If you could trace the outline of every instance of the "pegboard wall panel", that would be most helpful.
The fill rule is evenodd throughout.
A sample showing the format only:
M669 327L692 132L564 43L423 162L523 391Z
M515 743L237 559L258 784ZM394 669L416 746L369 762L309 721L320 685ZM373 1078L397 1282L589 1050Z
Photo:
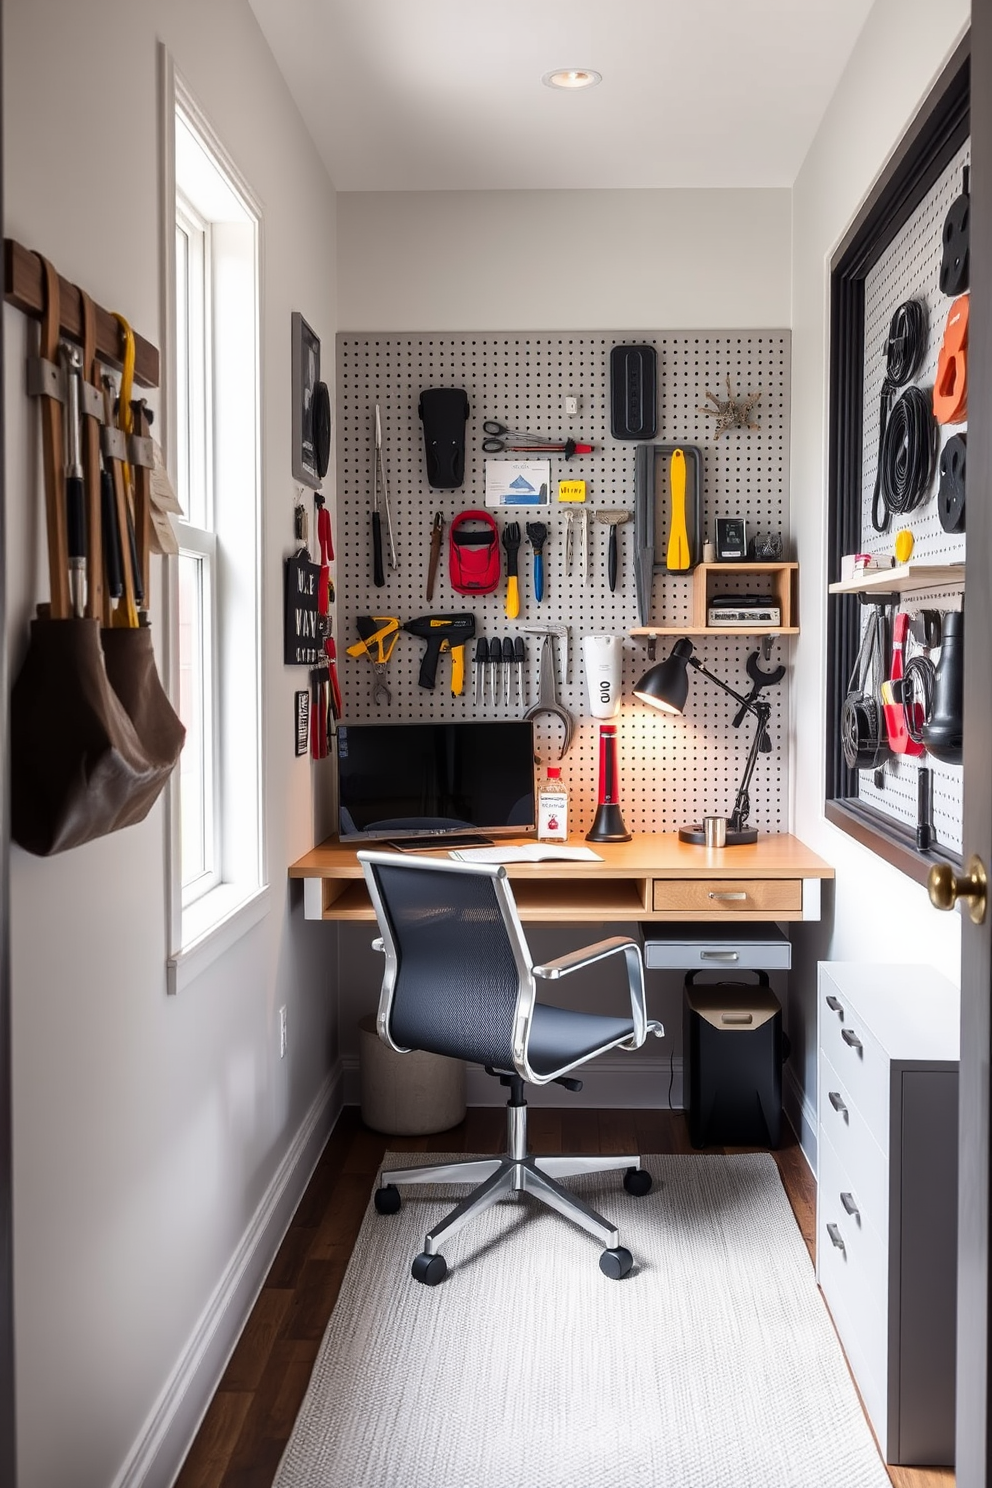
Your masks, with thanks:
M939 520L936 497L939 481L936 472L929 491L919 506L900 521L892 520L886 533L876 533L872 523L872 499L878 463L880 400L885 370L885 350L891 318L897 307L913 297L925 302L928 313L928 353L916 383L927 390L932 389L950 301L939 289L943 225L948 209L961 192L963 168L970 163L970 143L966 142L865 279L865 346L862 508L861 516L862 550L886 559L891 555L894 532L901 525L914 534L913 561L947 564L965 561L965 535L946 533ZM917 817L917 773L920 763L933 771L934 822L938 843L959 854L962 846L963 785L961 767L942 763L927 755L918 759L895 755L885 764L882 788L877 787L870 771L859 775L859 797L868 805L910 828L915 826ZM949 610L961 608L961 594L934 589L905 596L903 607L912 612L925 608ZM966 424L939 427L939 443L941 448L952 435L966 431Z
M705 534L713 535L716 515L742 516L754 531L781 532L788 557L790 335L781 331L707 333L340 334L337 341L337 631L345 722L515 718L537 701L540 637L525 633L528 654L522 699L511 685L509 703L474 702L473 641L466 648L466 686L463 696L451 697L449 659L442 657L434 692L417 686L423 642L402 633L384 675L392 695L388 704L373 701L374 668L343 653L357 639L356 616L472 612L478 635L502 637L551 622L569 626L567 676L559 681L559 699L575 718L576 730L561 770L571 798L571 831L585 832L595 811L599 735L587 705L580 639L593 632L623 635L637 625L633 521L620 526L617 591L610 593L606 569L609 527L594 517L599 508L634 510L635 443L611 438L609 350L616 344L652 344L659 354L658 441L699 445L704 463L703 508ZM628 637L624 649L624 702L618 723L622 811L629 831L670 831L707 813L729 813L753 736L751 718L733 728L737 705L714 685L693 675L685 717L670 718L633 701L632 688L649 664L646 641ZM459 595L448 580L448 523L460 511L485 505L485 460L525 457L482 453L484 420L540 435L593 443L597 452L567 461L552 453L549 506L495 510L497 525L538 519L548 524L544 600L534 601L532 552L525 538L519 552L521 611L516 621L505 617L505 576L493 595ZM464 486L436 491L428 485L418 395L428 387L463 387L469 398ZM772 752L760 758L753 782L751 824L770 832L788 830L787 752L782 736L788 714L788 677L770 692ZM370 523L375 402L382 415L383 453L398 559L381 588L373 586ZM751 689L745 665L757 639L715 635L693 639L702 663L745 696ZM571 477L587 482L588 576L565 564L566 505L556 502L558 482ZM714 419L701 410L708 390L726 399L728 377L735 396L761 390L756 431L729 431L714 440ZM691 579L659 573L655 575L652 621L672 626L690 623ZM432 604L425 597L431 522L437 510L445 517L445 537ZM544 762L556 760L562 731L557 720L537 719L537 748ZM770 664L789 661L787 641L775 641ZM566 416L565 398L579 398L579 414ZM661 639L657 657L663 658L672 642Z

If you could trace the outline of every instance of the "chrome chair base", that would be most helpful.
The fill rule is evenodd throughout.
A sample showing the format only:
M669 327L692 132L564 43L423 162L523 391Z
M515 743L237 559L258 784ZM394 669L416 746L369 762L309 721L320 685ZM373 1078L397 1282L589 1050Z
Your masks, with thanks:
M475 1158L434 1165L382 1171L375 1207L384 1214L400 1207L395 1185L477 1183L476 1187L426 1235L422 1260L439 1256L441 1243L495 1203L515 1193L529 1194L576 1224L597 1239L608 1253L629 1254L619 1250L618 1228L557 1180L582 1174L619 1170L637 1174L643 1181L631 1185L629 1191L640 1194L649 1191L650 1177L639 1173L640 1159L637 1154L584 1156L576 1155L530 1156L526 1149L526 1104L508 1104L508 1154L501 1158Z

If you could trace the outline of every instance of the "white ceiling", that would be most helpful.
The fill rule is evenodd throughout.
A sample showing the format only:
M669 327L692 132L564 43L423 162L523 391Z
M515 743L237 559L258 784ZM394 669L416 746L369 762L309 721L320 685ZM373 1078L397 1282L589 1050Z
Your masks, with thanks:
M497 0L249 0L338 191L776 186L791 186L873 0ZM592 68L603 74L601 86L565 93L542 85L543 74L560 67Z

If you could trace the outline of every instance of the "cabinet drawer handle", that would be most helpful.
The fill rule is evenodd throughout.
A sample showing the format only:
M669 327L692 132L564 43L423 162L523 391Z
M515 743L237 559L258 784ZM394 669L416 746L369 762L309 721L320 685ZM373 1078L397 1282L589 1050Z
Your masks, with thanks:
M853 1030L845 1028L841 1032L842 1040L849 1046L860 1051L863 1047L861 1041Z
M725 901L737 901L746 900L748 896L746 892L742 891L722 892L708 891L708 898L712 900Z
M847 1109L846 1105L838 1092L830 1091L828 1094L828 1099L834 1110L843 1115L847 1115Z
M837 1225L829 1222L826 1227L828 1236L834 1246L844 1252L846 1251L844 1240Z
M828 995L825 1000L828 1008L843 1017L843 1006L836 996Z
M848 1192L841 1192L839 1196L842 1204L848 1215L860 1219L860 1212L852 1194Z
M700 952L700 960L715 960L720 961L735 962L739 960L739 952L731 950L704 950Z

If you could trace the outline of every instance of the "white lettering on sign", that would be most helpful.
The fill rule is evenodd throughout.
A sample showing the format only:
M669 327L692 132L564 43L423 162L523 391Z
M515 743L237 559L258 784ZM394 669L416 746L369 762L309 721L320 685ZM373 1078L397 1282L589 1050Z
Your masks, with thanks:
M295 614L296 633L297 637L303 635L311 639L317 639L318 622L319 618L317 612L313 610L296 609Z

